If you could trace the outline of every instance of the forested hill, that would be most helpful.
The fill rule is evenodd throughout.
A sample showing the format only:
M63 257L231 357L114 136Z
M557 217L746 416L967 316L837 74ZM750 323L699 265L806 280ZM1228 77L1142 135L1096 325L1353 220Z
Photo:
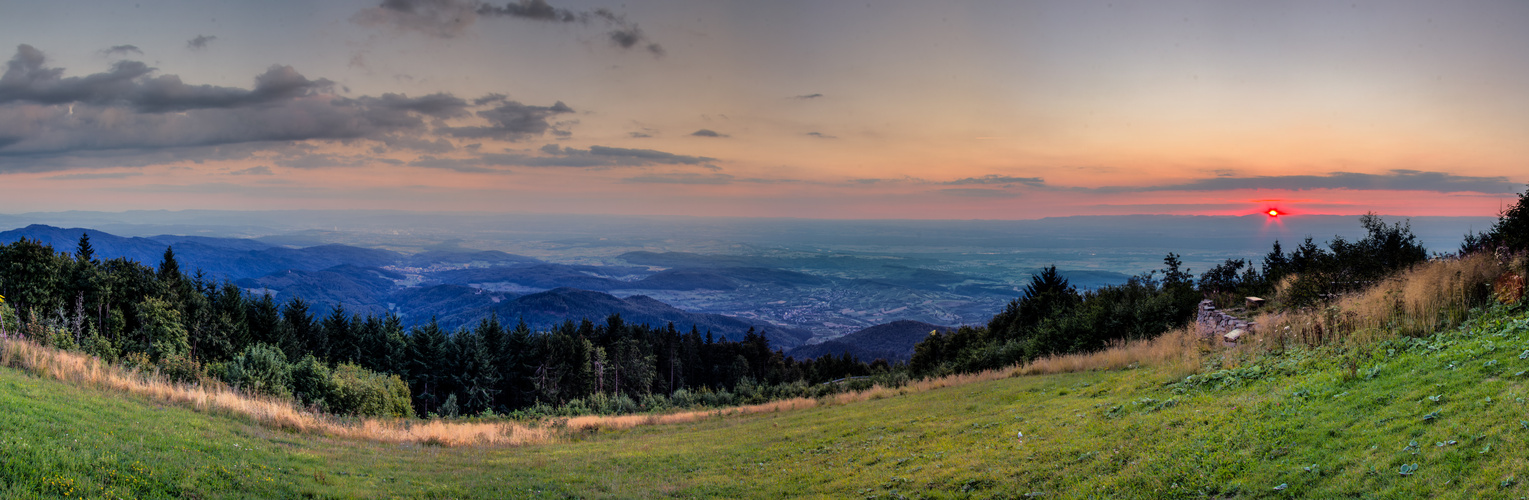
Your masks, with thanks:
M272 245L253 239L218 238L165 235L149 237L122 237L83 228L61 228L35 224L23 228L0 232L0 244L8 244L24 238L50 245L58 251L73 252L82 234L88 233L95 252L102 259L122 258L147 264L159 262L168 246L173 246L177 260L189 271L200 270L210 278L232 280L260 277L287 270L318 271L341 265L376 267L404 264L418 265L425 259L454 262L466 259L511 261L516 263L541 262L534 259L492 251L430 252L408 256L395 252L336 244L297 248Z
M555 325L571 317L603 318L617 313L628 322L643 324L664 325L671 323L687 328L693 325L701 331L711 331L734 341L742 340L746 332L753 329L768 338L772 346L785 347L800 345L811 337L812 333L804 329L781 327L765 323L715 314L704 314L687 312L646 296L638 295L622 299L608 294L571 288L558 288L549 291L523 296L511 301L502 302L490 308L491 313L501 318L521 318L534 327Z
M869 327L839 338L816 344L799 346L786 353L800 359L818 358L824 355L839 356L847 354L852 357L864 360L885 359L891 361L907 361L912 355L917 344L925 339L933 332L950 332L956 328L909 320L902 320Z

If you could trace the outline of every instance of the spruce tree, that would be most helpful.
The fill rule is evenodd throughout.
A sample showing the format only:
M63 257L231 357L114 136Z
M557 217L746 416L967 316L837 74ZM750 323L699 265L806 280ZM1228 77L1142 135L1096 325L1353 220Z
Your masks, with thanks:
M279 348L283 343L281 337L281 320L280 311L273 298L270 294L262 294L257 300L247 301L248 310L246 315L249 334L249 343L254 344L265 344Z
M498 386L499 376L493 362L493 356L488 347L484 337L489 330L497 330L497 322L484 321L479 328L471 331L464 330L454 336L453 343L455 348L456 370L454 374L454 385L462 395L458 400L463 415L475 415L492 408L499 391Z
M415 327L409 336L409 347L407 359L408 381L414 400L414 407L417 414L422 417L434 412L445 398L442 389L447 351L447 338L434 318L425 327Z
M284 307L282 313L282 324L283 328L279 336L281 341L279 345L289 359L300 359L311 352L309 346L313 341L311 337L316 336L312 316L308 311L308 305L299 297L293 297Z
M179 281L182 275L172 247L168 245L158 268L158 276L161 282L168 283Z
M82 262L94 261L94 250L89 240L88 233L83 232L77 244L77 248L75 254L76 260Z
M360 356L360 347L353 333L354 328L353 319L345 310L342 304L337 303L333 308L330 314L324 319L319 334L315 336L320 340L311 345L315 355L334 363L355 363Z

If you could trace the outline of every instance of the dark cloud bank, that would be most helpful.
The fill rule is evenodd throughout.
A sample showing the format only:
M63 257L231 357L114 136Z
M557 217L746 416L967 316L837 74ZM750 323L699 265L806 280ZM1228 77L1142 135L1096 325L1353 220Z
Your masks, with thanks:
M346 97L334 94L334 81L307 77L290 66L274 65L255 77L251 88L190 84L175 75L161 74L141 61L125 60L112 63L106 71L80 76L65 76L64 68L50 67L43 52L29 45L20 45L0 75L0 173L96 166L137 166L187 160L220 160L245 158L262 151L279 152L285 167L338 166L369 162L324 157L299 146L307 141L376 141L375 154L400 149L435 155L457 152L471 156L466 159L439 160L486 166L513 164L512 155L479 154L477 144L458 148L448 139L520 141L536 137L571 135L556 117L575 113L573 108L559 101L548 105L526 104L496 93L469 100L445 92L418 96L389 93L373 96ZM714 159L671 154L662 151L594 146L586 150L567 148L545 150L539 155L518 155L522 165L616 166L662 164L707 165ZM464 120L483 124L453 125ZM391 163L379 157L369 163ZM270 171L251 171L244 174L266 174Z

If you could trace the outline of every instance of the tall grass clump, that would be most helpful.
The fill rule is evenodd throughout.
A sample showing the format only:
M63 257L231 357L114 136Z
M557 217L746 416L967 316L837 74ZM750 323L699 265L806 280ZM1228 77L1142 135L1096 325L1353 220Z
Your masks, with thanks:
M1019 375L1032 375L1101 370L1118 370L1141 366L1156 366L1168 369L1177 376L1192 374L1201 366L1203 354L1207 351L1202 338L1192 327L1179 328L1151 339L1129 340L1118 340L1111 342L1108 348L1099 351L1050 356L1038 359L1017 367L1014 372Z
M1484 303L1491 297L1493 282L1507 270L1507 263L1492 254L1482 252L1455 259L1435 259L1396 273L1368 288L1334 298L1328 302L1301 309L1269 312L1255 317L1262 342L1274 348L1292 343L1310 346L1363 343L1401 336L1418 336L1456 325L1465 319L1471 309ZM1299 280L1287 279L1282 286L1290 286Z

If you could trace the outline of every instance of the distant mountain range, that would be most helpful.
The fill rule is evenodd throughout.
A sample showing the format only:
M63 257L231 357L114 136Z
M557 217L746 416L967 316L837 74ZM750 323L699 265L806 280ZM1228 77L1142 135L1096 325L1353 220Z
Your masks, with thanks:
M0 233L0 245L26 238L53 246L57 251L74 252L81 235L87 232L98 259L122 257L157 267L167 247L173 247L180 268L190 273L200 269L208 278L229 281L253 293L268 293L282 303L298 296L323 311L342 304L348 312L363 314L399 313L411 325L435 319L447 329L468 326L492 315L511 323L522 319L535 328L550 328L567 320L603 322L611 314L619 314L628 322L662 327L670 323L687 332L692 327L737 341L751 328L770 339L774 346L785 348L801 345L814 335L808 330L718 314L687 312L641 294L622 298L602 292L612 290L682 290L729 289L739 282L786 278L811 281L808 275L763 269L647 271L643 268L562 265L497 251L439 249L408 255L390 251L334 244L292 249L255 240L164 235L126 238L92 230L33 225ZM467 286L484 283L507 283L544 291L522 295ZM622 281L599 275L642 273L649 275L636 281ZM402 285L411 277L406 272L418 272L417 286Z
M377 267L395 265L406 258L402 253L335 244L298 248L291 248L264 243L259 240L166 235L147 237L120 237L108 233L80 228L60 228L35 224L23 228L0 232L0 243L11 243L24 237L50 245L57 250L72 253L76 248L81 235L88 232L97 258L106 259L122 257L152 266L158 266L167 247L173 246L179 266L188 272L200 269L210 278L232 280L258 277L286 270L317 271L341 265L361 267Z

